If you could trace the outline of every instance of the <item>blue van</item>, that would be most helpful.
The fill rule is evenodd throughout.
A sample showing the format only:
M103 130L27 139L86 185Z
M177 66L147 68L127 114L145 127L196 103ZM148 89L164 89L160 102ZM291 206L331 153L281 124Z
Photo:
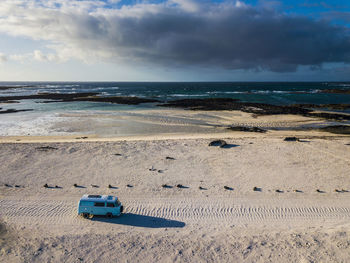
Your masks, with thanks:
M110 218L114 216L120 216L123 211L123 207L118 198L113 196L107 195L83 195L79 202L78 209L78 214L83 216L85 218L91 218L95 215L104 215Z

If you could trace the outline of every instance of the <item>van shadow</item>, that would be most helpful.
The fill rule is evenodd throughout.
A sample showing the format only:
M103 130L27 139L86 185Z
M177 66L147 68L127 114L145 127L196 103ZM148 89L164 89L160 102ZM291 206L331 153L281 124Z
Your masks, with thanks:
M185 223L181 221L173 220L157 217L142 215L140 215L132 213L126 213L119 216L121 217L108 218L101 216L94 216L92 220L106 223L131 226L137 227L154 228L182 228L186 225Z

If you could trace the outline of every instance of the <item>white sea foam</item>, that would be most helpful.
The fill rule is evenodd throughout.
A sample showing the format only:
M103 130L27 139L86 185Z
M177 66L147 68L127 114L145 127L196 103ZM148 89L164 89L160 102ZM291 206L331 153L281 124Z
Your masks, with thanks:
M69 120L69 118L60 117L56 114L28 112L22 112L18 113L4 114L0 120L0 136L23 136L27 135L36 136L54 135L67 134L64 132L58 131L52 128L56 124Z

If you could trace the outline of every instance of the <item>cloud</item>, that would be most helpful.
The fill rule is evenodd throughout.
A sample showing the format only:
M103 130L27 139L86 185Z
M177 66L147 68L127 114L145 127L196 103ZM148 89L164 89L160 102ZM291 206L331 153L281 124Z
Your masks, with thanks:
M7 60L7 56L5 54L1 53L0 54L0 64L5 63Z
M48 54L44 54L43 52L39 50L35 50L33 53L33 58L38 61L43 62L53 61L58 62L60 61L60 59L57 55L52 53Z
M279 13L270 8L248 6L242 1L231 1L220 3L211 3L207 1L183 0L171 0L157 4L144 2L115 9L105 6L112 1L36 0L3 0L0 6L0 32L29 37L36 40L45 40L53 53L44 55L41 51L33 51L34 59L41 61L62 61L73 58L89 62L100 60L118 63L140 63L167 66L193 66L235 69L267 70L277 72L293 72L300 66L318 67L324 63L335 62L350 63L350 42L349 29L343 26L337 26L325 21Z

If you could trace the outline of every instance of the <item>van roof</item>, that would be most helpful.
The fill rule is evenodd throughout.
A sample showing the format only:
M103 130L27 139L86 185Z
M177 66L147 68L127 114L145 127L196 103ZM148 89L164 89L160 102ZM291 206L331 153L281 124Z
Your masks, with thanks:
M80 200L81 201L92 201L96 202L100 201L104 202L106 201L115 202L119 199L115 196L107 195L90 195L84 194Z

